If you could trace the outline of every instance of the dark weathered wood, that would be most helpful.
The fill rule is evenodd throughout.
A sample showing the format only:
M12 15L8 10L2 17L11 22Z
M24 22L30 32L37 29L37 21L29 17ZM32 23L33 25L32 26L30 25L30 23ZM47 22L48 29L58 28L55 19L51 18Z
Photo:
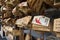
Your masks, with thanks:
M13 13L14 16L25 17L23 16L30 15L32 11L29 7L26 6L24 8L23 6L21 7L22 6L18 6L14 8L17 8L15 10L13 9L12 13Z
M13 0L15 1L11 0L8 0L4 2L7 4L11 4L9 5L15 6L20 3L20 0Z
M53 0L27 0L28 3L30 8L34 11L38 13L41 11L42 7L46 7L45 6L47 5L43 6L42 6L43 4L44 3L45 3L51 7L55 8L56 7L52 4L54 3Z
M54 0L54 6L58 8L60 8L60 0ZM59 2L56 2L57 1Z
M2 17L4 18L8 18L12 16L12 15L11 11L2 11L2 15L3 13Z
M54 5L54 1L52 0L53 1L44 0L45 3L51 7L56 8Z
M34 10L32 11L39 12L40 9L43 2L43 0L28 0L30 1L27 0L28 3L30 8Z

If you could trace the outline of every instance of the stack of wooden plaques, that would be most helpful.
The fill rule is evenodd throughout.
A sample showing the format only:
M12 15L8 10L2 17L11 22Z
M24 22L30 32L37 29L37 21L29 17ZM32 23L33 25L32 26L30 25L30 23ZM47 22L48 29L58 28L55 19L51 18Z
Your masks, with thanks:
M47 9L47 6L48 8L51 8L51 7L54 8L54 6L53 6L53 0L27 0L25 2L21 2L22 0L0 0L0 5L2 5L1 9L2 15L3 17L2 18L4 19L2 21L4 21L2 23L3 24L3 30L5 32L6 36L9 36L12 35L14 37L14 36L18 36L22 38L18 40L24 40L24 32L23 31L24 30L24 27L27 27L27 29L30 29L27 27L27 25L30 26L31 30L43 31L43 32L46 32L47 31L47 32L50 32L53 31L52 29L53 29L53 27L52 27L53 25L52 25L52 22L48 22L48 21L50 21L50 18L48 18L49 20L46 19L46 20L44 18L45 18L44 16L44 10ZM40 22L38 22L42 20L43 23L43 25L36 25L36 24L34 24L31 22L34 16L36 16L39 15L40 16L39 12L40 13L43 14L43 15L40 15L43 16L43 18L41 18L41 20L37 20L40 19L39 17L37 17L38 19L36 19L36 21L39 24ZM59 33L58 29L59 30L59 27L58 28L55 28L55 26L57 27L56 24L54 24L55 26L54 26L54 30L57 33L58 32ZM28 37L29 39L25 39L25 40L30 40L29 34L28 33L26 37ZM44 22L47 22L48 25L45 26ZM43 21L43 19L44 19L45 21ZM40 40L39 38L37 40ZM11 40L14 40L14 39L11 39ZM43 5L45 5L44 7ZM48 5L50 6L48 7ZM60 26L60 24L58 24ZM36 14L38 14L36 15ZM6 32L6 31L8 31ZM45 4L46 4L46 5ZM32 14L33 13L33 14ZM46 17L47 18L47 17ZM46 21L47 20L47 21ZM59 22L59 21L58 21ZM30 25L29 24L30 24Z

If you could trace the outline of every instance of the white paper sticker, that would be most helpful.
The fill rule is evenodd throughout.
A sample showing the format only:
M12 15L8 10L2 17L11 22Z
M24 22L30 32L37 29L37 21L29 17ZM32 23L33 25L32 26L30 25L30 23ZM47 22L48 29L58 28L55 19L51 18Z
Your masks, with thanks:
M32 22L34 24L46 26L50 25L49 24L50 18L43 16L35 16Z

